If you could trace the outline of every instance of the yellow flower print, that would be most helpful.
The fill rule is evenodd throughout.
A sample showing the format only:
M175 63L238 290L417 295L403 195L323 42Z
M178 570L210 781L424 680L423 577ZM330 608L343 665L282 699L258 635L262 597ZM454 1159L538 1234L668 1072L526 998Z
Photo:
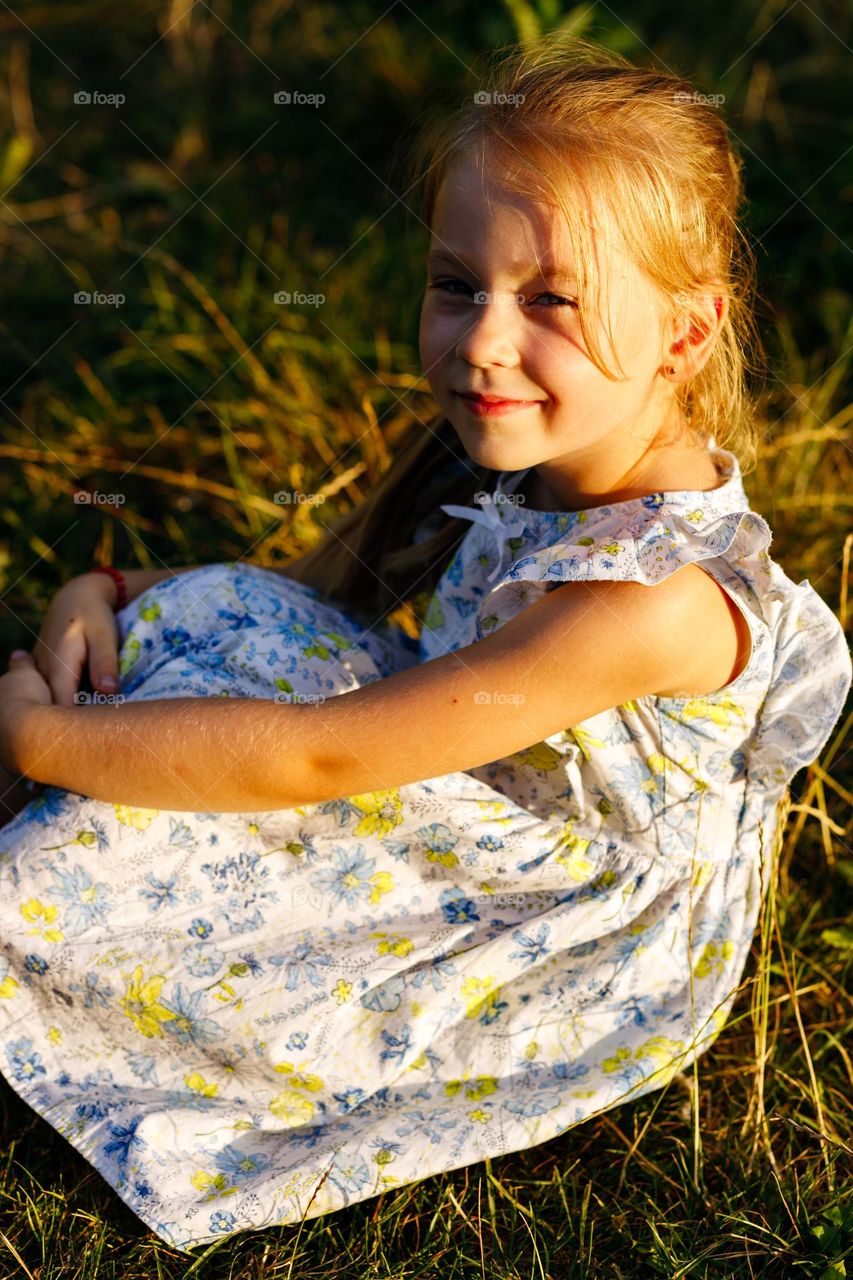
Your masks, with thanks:
M591 748L605 748L605 743L586 730L582 729L579 724L571 727L568 731L586 760L591 760L592 756Z
M139 607L138 612L140 618L146 621L153 621L161 617L161 608L159 603L155 599L150 599L149 602Z
M686 514L685 518L689 521L697 525L703 522L704 516L702 509L696 509Z
M635 1052L635 1057L639 1058L649 1056L661 1063L669 1063L675 1055L679 1054L684 1048L684 1041L676 1040L661 1036L653 1036L642 1042Z
M540 772L549 772L559 765L563 758L561 754L556 748L545 742L541 741L514 753L514 759Z
M468 1113L468 1116L471 1120L483 1123L490 1121L492 1117L491 1113L479 1108Z
M62 1040L62 1032L60 1028L53 1026L48 1029L47 1036L48 1040L53 1044L59 1044Z
M203 1197L206 1202L217 1198L234 1194L238 1190L237 1186L228 1187L226 1175L222 1173L212 1174L199 1170L191 1176L190 1181L193 1186L200 1191L209 1193Z
M369 897L369 902L372 904L378 903L382 895L391 891L394 887L394 880L390 873L386 871L381 871L375 873L369 877L369 881L374 887Z
M473 1100L477 1100L496 1092L498 1088L497 1078L489 1076L479 1076L472 1082L468 1073L464 1073L462 1078L448 1081L444 1086L445 1095L450 1097L455 1096L464 1088L465 1096Z
M441 864L450 867L459 866L459 860L456 854L451 851L442 852L426 849L424 852L427 860Z
M134 637L132 639L129 633L125 639L119 666L120 675L124 676L130 671L138 659L142 647L140 641Z
M495 979L491 976L481 979L473 976L465 979L462 984L462 993L467 999L465 1017L471 1019L478 1017L485 1011L492 1012L502 990L500 986L494 987Z
M349 797L355 806L363 812L364 816L354 830L356 836L367 835L386 836L403 821L399 787L356 795Z
M91 830L81 830L77 832L76 839L65 841L55 846L40 846L43 851L51 851L75 845L79 845L90 848L96 846L98 839L96 832Z
M707 719L722 727L730 727L733 717L738 717L742 722L745 718L745 712L743 706L736 703L732 696L721 696L719 702L711 702L705 697L696 697L685 703L681 710L678 718L686 721L699 718Z
M406 956L415 948L411 939L401 934L380 932L371 933L368 937L380 939L377 945L377 955L383 955L392 954L401 958Z
M713 867L711 861L702 861L697 864L695 874L693 880L693 887L697 890L701 890L711 878L713 874Z
M0 961L0 972L3 976L0 979L0 999L11 999L18 988L18 983L8 972L8 962L3 957Z
M288 1127L297 1127L307 1123L312 1119L315 1109L314 1103L295 1090L287 1089L273 1097L269 1104L269 1110Z
M734 952L734 945L732 941L726 940L719 946L713 942L707 943L703 949L700 957L693 970L694 976L701 978L707 977L714 971L721 973L724 967L724 962L730 958Z
M332 994L340 1005L346 1001L349 1000L352 994L352 984L340 978L333 989Z
M497 818L505 811L506 807L505 802L477 800L476 803L481 813L484 818Z
M191 1091L205 1097L215 1097L218 1093L219 1088L218 1084L209 1082L198 1072L195 1072L184 1075L184 1082Z
M593 864L588 859L584 858L580 849L576 849L570 852L557 855L555 861L565 867L570 879L577 881L582 881L588 878L593 868ZM589 844L588 840L583 842L585 848Z
M25 920L37 926L27 931L29 935L43 936L47 942L61 942L64 938L64 934L59 928L47 927L52 925L58 914L58 907L54 905L44 905L39 899L31 898L20 906L20 912Z
M538 1052L539 1046L537 1042L531 1041L525 1048L523 1051L523 1056L528 1060L534 1060L537 1052Z
M115 803L113 807L118 821L122 824L138 830L144 830L148 828L155 817L159 815L160 811L156 809L135 808L127 805Z
M577 836L573 829L573 822L570 820L563 824L560 837L557 843L557 848L562 848L563 852L556 856L555 861L566 867L568 874L572 879L580 881L587 879L593 868L593 864L584 856L591 842L588 838Z
M374 1161L380 1166L384 1166L391 1162L395 1157L393 1152L387 1148L379 1148L373 1156Z
M144 982L142 966L138 964L131 978L125 995L120 1002L126 1014L142 1034L148 1038L163 1037L162 1023L172 1019L175 1015L157 1002L165 980L164 976L154 975Z
M291 1077L289 1082L292 1088L298 1089L300 1088L312 1091L318 1091L323 1088L324 1082L319 1076L304 1072L296 1072Z
M607 1058L602 1061L601 1067L604 1072L611 1073L620 1069L623 1063L631 1058L630 1050L624 1047L619 1047L613 1057Z
M274 1065L274 1070L276 1073L289 1074L295 1071L295 1064L288 1062L284 1062Z

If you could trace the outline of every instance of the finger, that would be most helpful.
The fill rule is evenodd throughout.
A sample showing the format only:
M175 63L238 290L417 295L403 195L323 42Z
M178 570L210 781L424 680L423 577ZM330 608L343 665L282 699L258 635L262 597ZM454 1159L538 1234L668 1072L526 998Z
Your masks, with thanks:
M88 659L88 667L93 687L108 693L115 693L119 687L118 664L118 653L114 638L99 635L91 638Z
M66 661L61 661L56 665L52 667L47 678L55 704L62 706L75 706L75 696L79 687L82 661L75 658L70 658Z
M35 664L32 654L24 650L15 650L10 654L9 663L10 668L14 666L23 666L27 665L34 666Z

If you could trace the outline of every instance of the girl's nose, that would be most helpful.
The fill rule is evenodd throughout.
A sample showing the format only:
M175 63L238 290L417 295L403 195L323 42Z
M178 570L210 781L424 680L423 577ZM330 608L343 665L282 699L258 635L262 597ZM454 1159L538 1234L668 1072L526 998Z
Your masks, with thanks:
M465 321L464 331L455 348L455 355L473 365L500 364L513 363L516 357L514 337L519 300L519 295L514 293L481 291L474 294L473 304Z

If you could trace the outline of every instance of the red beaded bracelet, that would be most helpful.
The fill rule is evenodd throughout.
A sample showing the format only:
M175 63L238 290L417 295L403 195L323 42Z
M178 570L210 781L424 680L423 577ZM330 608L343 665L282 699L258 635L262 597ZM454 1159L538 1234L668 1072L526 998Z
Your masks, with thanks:
M96 565L89 572L103 572L109 574L113 579L116 584L117 590L117 600L114 607L114 611L124 608L127 602L127 589L125 579L121 572L112 566L108 565Z

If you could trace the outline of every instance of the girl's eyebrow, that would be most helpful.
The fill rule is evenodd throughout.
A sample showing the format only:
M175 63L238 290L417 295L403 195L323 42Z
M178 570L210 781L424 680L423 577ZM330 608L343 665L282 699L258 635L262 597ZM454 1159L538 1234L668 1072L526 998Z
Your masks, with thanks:
M577 278L576 274L565 268L546 262L541 263L538 267L532 266L529 270L531 275L539 273L542 278L557 279L574 282ZM430 251L427 255L427 262L431 263L440 261L461 265L474 274L477 274L462 256L449 249L438 249Z

